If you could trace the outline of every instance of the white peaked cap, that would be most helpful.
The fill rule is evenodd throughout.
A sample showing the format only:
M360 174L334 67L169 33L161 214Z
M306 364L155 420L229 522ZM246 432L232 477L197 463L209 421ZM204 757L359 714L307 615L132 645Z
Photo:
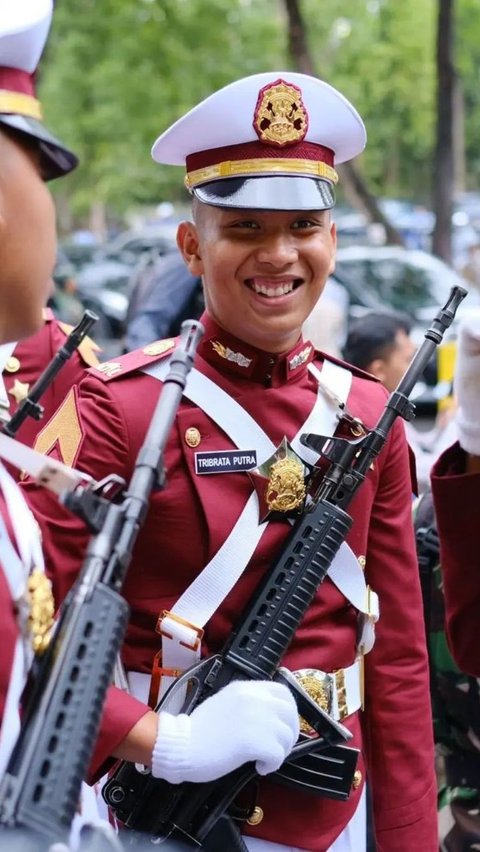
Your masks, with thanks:
M338 179L334 166L360 154L366 143L365 126L357 111L343 95L330 85L314 77L290 71L275 71L250 76L229 84L205 99L159 136L152 148L153 159L162 164L187 165L186 185L203 202L221 206L244 207L262 207L266 209L315 209L332 207L334 203L334 186Z
M0 65L20 69L32 74L36 69L44 48L50 27L53 11L53 0L0 0Z

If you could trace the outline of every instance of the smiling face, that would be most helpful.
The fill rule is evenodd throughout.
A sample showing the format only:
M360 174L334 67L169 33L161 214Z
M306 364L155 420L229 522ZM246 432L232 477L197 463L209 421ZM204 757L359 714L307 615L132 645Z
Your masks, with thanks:
M257 348L274 353L286 352L300 339L302 325L321 295L328 275L333 270L336 240L335 227L331 222L329 211L268 211L231 209L208 206L197 202L194 207L195 223L185 222L179 226L177 242L192 274L203 276L207 308L213 319L229 333Z

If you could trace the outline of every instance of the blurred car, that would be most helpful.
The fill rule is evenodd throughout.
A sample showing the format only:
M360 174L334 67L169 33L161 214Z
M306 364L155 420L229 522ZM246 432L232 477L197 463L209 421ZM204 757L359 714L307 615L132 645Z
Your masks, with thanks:
M65 253L59 248L57 252L57 257L55 267L52 276L52 291L47 304L54 312L57 319L70 324L75 325L80 321L84 311L82 301L79 297L75 269Z
M154 227L150 226L140 230L130 230L120 233L114 238L103 244L101 248L96 251L96 258L115 259L131 266L136 265L141 258L151 254L162 255L176 249L176 237L177 223L172 222Z
M94 328L93 336L102 343L107 339L121 339L125 332L131 282L138 270L148 259L169 253L176 248L175 236L176 232L176 223L171 222L153 227L149 226L139 230L128 230L101 244L79 244L72 241L64 245L64 251L77 266L76 272L77 292L84 306L93 310L99 315L99 320Z
M452 287L460 286L468 290L468 283L450 267L438 258L419 250L410 250L395 246L374 247L370 246L351 246L338 250L334 276L346 289L350 297L349 318L360 317L370 310L392 309L408 313L412 322L412 339L418 346L423 340L425 332L438 311L447 301ZM425 372L423 383L418 386L415 396L416 406L426 414L433 413L440 399L449 393L449 379L444 370L438 371L438 353L435 354ZM449 358L442 357L442 363L448 364L447 373L453 372L454 344L459 320L473 308L479 308L480 298L476 292L470 290L466 299L461 303L454 322L445 334L442 346L449 347Z
M92 334L95 339L101 341L108 339L118 339L123 336L125 329L125 323L129 301L128 293L132 272L131 266L119 260L99 259L85 265L77 274L77 293L85 308L92 309L100 318L95 325Z

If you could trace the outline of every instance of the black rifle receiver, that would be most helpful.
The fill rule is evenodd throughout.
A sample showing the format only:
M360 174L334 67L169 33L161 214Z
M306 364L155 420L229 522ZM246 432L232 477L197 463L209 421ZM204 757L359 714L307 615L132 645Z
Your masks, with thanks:
M41 420L44 410L39 400L64 365L85 338L93 324L98 320L98 316L91 310L86 310L77 326L72 329L65 342L56 353L50 362L35 383L27 397L21 402L16 411L2 429L4 433L13 438L22 424L29 416L36 420Z
M0 787L0 848L8 848L9 852L46 851L51 843L66 840L78 804L80 789L90 761L100 721L105 696L113 674L116 657L122 643L128 619L128 605L120 594L138 532L146 514L151 490L162 486L164 481L163 454L203 328L198 322L185 322L182 327L181 339L171 356L169 373L166 377L143 445L139 453L129 486L120 503L109 503L103 515L103 525L100 533L91 539L79 577L64 602L49 648L41 661L23 718L21 731ZM86 494L89 507L92 497L83 485L79 494L68 495L78 504ZM97 501L106 502L104 497L96 497Z
M191 713L198 704L234 679L273 679L285 683L293 692L300 714L316 732L316 737L301 737L277 775L279 781L290 784L296 780L295 764L304 759L318 758L313 770L316 775L315 791L334 798L346 798L351 788L350 783L358 751L337 744L348 739L350 734L343 726L336 723L313 702L290 673L279 666L292 638L352 524L352 519L345 510L364 479L372 461L383 447L396 417L413 419L414 407L408 397L466 294L461 288L453 288L448 301L435 318L412 362L395 392L391 394L376 427L360 438L352 441L308 434L301 437L302 442L318 451L328 463L327 471L301 517L297 519L281 551L257 589L223 650L188 669L171 687L156 709L168 709L168 701L175 689L188 683L187 697L181 712ZM175 838L191 847L224 852L215 836L216 827L237 795L256 775L254 763L249 763L213 782L173 784L154 778L147 772L139 772L132 763L122 762L104 788L103 794L106 801L126 827L132 829L130 844L135 845L136 832L149 833L160 842Z

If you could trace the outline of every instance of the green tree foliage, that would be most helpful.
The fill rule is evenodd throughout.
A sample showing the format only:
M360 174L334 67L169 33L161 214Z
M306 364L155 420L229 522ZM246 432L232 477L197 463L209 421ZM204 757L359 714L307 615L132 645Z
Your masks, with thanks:
M281 65L284 57L284 32L277 2L234 0L63 0L57 6L48 51L42 70L40 89L47 121L79 155L82 165L71 179L69 189L77 212L86 211L94 198L120 213L133 203L154 202L177 195L182 178L181 170L159 168L150 160L150 147L159 133L191 106L214 90L239 76Z
M286 16L283 0L59 0L40 80L40 91L49 125L78 152L83 164L63 187L76 214L86 211L93 201L104 203L112 213L120 214L133 205L179 199L182 171L153 164L149 150L157 135L198 100L237 77L269 69L292 67L287 52ZM381 195L398 195L428 201L431 182L431 163L435 125L434 49L436 1L428 0L303 0L302 10L308 25L309 44L319 76L341 89L358 108L366 122L369 142L359 164L374 191ZM476 71L480 59L479 0L459 0L459 55L468 105L474 108L468 119L467 153L480 173L480 98Z

